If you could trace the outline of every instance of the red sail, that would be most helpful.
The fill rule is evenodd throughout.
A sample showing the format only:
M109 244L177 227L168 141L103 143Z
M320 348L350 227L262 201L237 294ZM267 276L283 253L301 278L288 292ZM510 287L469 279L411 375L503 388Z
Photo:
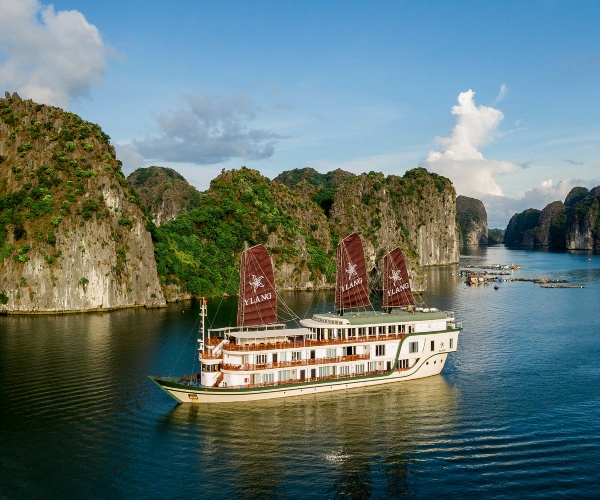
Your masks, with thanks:
M404 254L401 249L398 247L384 256L383 265L383 308L409 306L416 304L412 293Z
M270 256L266 248L262 245L257 245L243 252L241 256L240 281L240 290L238 308L237 327L269 324L277 321L277 302L275 288L273 268Z
M336 283L335 310L340 311L349 308L370 306L366 265L361 237L356 233L352 233L339 244L337 250L337 266Z

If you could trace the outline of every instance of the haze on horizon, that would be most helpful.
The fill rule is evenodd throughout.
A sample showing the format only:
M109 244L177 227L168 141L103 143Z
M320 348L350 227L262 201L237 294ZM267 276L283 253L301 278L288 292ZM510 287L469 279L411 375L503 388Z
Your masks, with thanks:
M600 46L596 23L600 16L600 3L588 1L428 2L256 2L232 1L163 3L67 0L51 2L0 0L0 90L16 91L22 97L68 109L99 125L110 135L127 174L140 166L159 165L174 168L201 190L222 170L246 165L271 178L285 170L310 166L323 173L338 168L357 173L373 171L399 175L418 165L450 178L459 194L480 198L487 208L489 226L504 228L512 214L564 199L573 186L593 187L600 184L600 127L599 120Z

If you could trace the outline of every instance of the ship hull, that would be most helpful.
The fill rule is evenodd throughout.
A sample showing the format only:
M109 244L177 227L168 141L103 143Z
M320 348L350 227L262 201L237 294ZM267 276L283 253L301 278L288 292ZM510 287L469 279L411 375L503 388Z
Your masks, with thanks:
M254 401L298 396L359 388L418 379L438 375L445 365L447 352L433 354L425 359L421 359L412 368L405 370L394 370L386 373L307 382L301 381L272 386L251 388L216 388L191 386L179 383L180 378L157 377L149 376L152 381L179 403L192 403L201 404Z

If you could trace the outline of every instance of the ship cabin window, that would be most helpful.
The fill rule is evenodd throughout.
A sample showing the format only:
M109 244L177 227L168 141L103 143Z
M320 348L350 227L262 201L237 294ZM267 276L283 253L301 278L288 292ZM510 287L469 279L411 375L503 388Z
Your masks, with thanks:
M256 357L256 364L266 364L267 362L267 355L265 354L257 354Z
M357 364L355 368L355 373L359 374L360 373L364 373L365 369L365 365L363 364Z
M323 367L319 367L319 377L326 377L331 375L331 367L327 366Z
M409 367L409 360L405 359L402 359L398 361L398 368L401 369L405 369Z
M432 340L430 344L430 350L433 351L435 350L435 341Z
M273 363L277 363L278 359L278 357L277 353L273 353L272 356L272 361Z
M327 349L326 356L328 358L336 358L337 355L336 350L337 349Z
M273 383L274 381L274 374L272 373L266 373L262 375L263 383Z
M290 370L284 370L279 372L279 380L280 382L284 382L290 380L291 377Z
M368 365L368 371L371 372L375 372L376 368L376 363L374 362L369 362Z
M280 353L279 354L279 361L281 362L285 362L287 359L286 352L282 352Z
M391 334L395 334L397 326L395 325L391 325L389 326L388 327L388 333Z
M453 349L453 343L454 339L452 338L450 338L449 343L450 350L451 349Z
M385 356L385 351L386 345L384 344L380 345L376 345L376 356Z
M416 342L410 342L409 345L409 353L415 353L419 352L419 345L418 341L414 341Z
M365 327L361 327L359 328L358 329L358 336L365 336L366 334L366 329Z
M368 335L371 336L375 336L376 327L369 327L368 330Z
M315 359L316 357L316 352L315 350L311 350L310 353L310 359Z
M348 346L346 347L345 348L345 352L346 356L351 356L356 354L356 346Z
M291 360L293 361L297 361L301 360L301 351L292 351L291 354Z
M350 373L350 368L347 364L346 366L340 366L339 369L340 375L349 375Z
M379 335L384 335L385 333L385 326L380 326L379 328L378 326L378 331Z

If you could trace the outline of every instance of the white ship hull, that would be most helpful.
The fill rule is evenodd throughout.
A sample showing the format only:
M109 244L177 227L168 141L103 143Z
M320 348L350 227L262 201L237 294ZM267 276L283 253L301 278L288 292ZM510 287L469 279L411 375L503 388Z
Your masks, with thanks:
M298 396L373 386L406 381L438 375L445 365L448 354L456 349L447 350L442 348L435 352L419 353L419 357L411 368L395 369L383 373L347 376L340 376L323 380L311 380L307 381L295 380L280 384L262 387L206 387L184 384L180 378L150 377L159 387L180 403L194 403L198 404L254 401ZM434 339L438 345L450 345L449 338L458 338L458 330L454 330L447 332L437 332L426 335L424 344ZM398 366L398 360L394 360L393 366Z

